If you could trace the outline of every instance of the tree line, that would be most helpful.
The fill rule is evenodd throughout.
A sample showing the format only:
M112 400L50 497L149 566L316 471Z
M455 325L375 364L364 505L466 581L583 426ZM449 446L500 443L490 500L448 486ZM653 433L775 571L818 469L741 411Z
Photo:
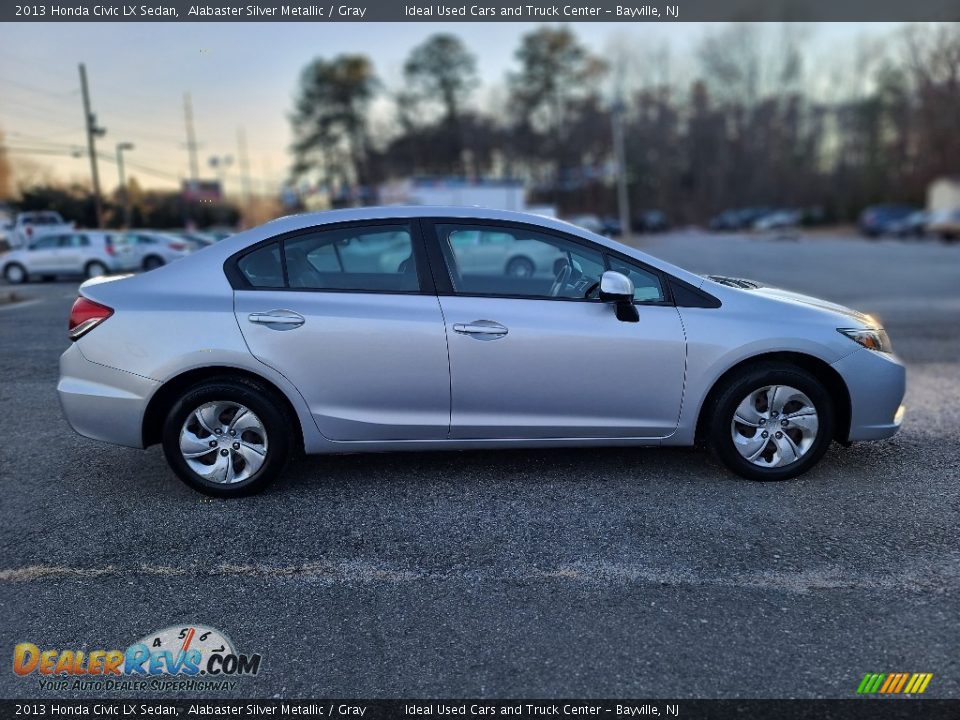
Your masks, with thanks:
M376 202L376 186L389 180L413 176L517 177L525 180L534 201L555 204L561 213L615 214L611 113L622 112L626 141L626 166L631 208L659 208L679 222L700 222L724 208L757 205L817 208L823 219L851 220L865 205L882 202L923 203L928 182L960 171L960 24L906 27L885 42L862 47L848 66L838 62L839 52L820 65L812 65L804 48L803 26L784 26L772 49L763 50L762 31L755 25L728 25L708 32L694 49L692 76L680 82L663 69L669 57L627 44L601 55L590 51L569 27L542 27L524 35L514 53L515 68L500 86L481 95L477 59L459 36L439 33L412 49L403 66L401 87L387 88L368 55L350 54L315 59L303 69L290 119L293 132L291 179L329 188L340 204ZM373 112L387 101L388 115Z

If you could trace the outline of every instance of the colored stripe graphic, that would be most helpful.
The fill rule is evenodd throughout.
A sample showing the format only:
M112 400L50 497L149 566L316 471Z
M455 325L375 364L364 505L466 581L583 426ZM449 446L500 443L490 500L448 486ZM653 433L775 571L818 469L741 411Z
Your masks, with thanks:
M933 677L933 673L866 673L857 688L857 694L923 694Z

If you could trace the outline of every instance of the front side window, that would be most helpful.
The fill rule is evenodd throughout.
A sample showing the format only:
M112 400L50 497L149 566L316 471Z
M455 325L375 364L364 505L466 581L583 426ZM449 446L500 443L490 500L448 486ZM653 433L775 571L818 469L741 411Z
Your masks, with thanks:
M634 285L634 301L650 303L662 302L664 298L664 291L659 276L634 264L615 258L610 258L610 269L622 273L631 279Z
M457 293L514 297L585 299L604 271L603 257L600 252L565 239L531 229L470 224L441 224L435 226L454 289Z
M381 226L349 227L318 231L287 239L284 243L289 288L378 292L416 292L419 288L416 260L414 256L412 236L409 224Z
M36 241L31 245L30 249L35 250L49 250L58 247L61 241L61 237L67 237L65 236L47 236Z

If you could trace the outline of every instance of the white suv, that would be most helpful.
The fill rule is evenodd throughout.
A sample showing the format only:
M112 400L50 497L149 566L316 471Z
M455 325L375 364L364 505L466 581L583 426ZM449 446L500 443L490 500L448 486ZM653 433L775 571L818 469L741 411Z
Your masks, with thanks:
M110 233L99 231L76 231L68 233L42 236L27 247L0 254L0 266L4 278L11 284L23 283L37 276L48 279L66 275L74 276L79 275L89 278L116 272L130 271L139 267L137 254L130 244Z

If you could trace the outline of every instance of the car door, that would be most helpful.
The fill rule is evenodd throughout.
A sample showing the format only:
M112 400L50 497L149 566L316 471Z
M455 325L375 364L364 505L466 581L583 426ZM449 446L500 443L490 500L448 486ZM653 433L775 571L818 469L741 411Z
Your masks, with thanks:
M439 302L433 289L418 226L414 221L323 226L276 239L243 254L228 268L234 288L236 318L252 354L291 380L306 401L322 435L338 441L421 440L445 439L449 429L450 405L449 372L445 332Z
M74 233L61 236L59 241L58 270L65 273L79 274L84 272L84 265L90 254L90 242L88 237L81 233Z
M61 238L66 236L49 235L51 236L41 237L29 246L26 255L28 266L28 272L41 274L62 272L59 247Z
M637 291L640 322L620 322L613 307L596 299L595 285L612 260L603 248L582 240L521 225L441 220L424 222L433 261L446 326L451 371L451 438L662 438L677 428L685 374L685 339L678 310L666 300L662 276L636 265L633 281L643 280ZM531 275L511 274L503 264L493 272L485 265L471 263L471 252L460 252L459 233L473 235L496 228L529 255L551 261L548 271L537 267Z

